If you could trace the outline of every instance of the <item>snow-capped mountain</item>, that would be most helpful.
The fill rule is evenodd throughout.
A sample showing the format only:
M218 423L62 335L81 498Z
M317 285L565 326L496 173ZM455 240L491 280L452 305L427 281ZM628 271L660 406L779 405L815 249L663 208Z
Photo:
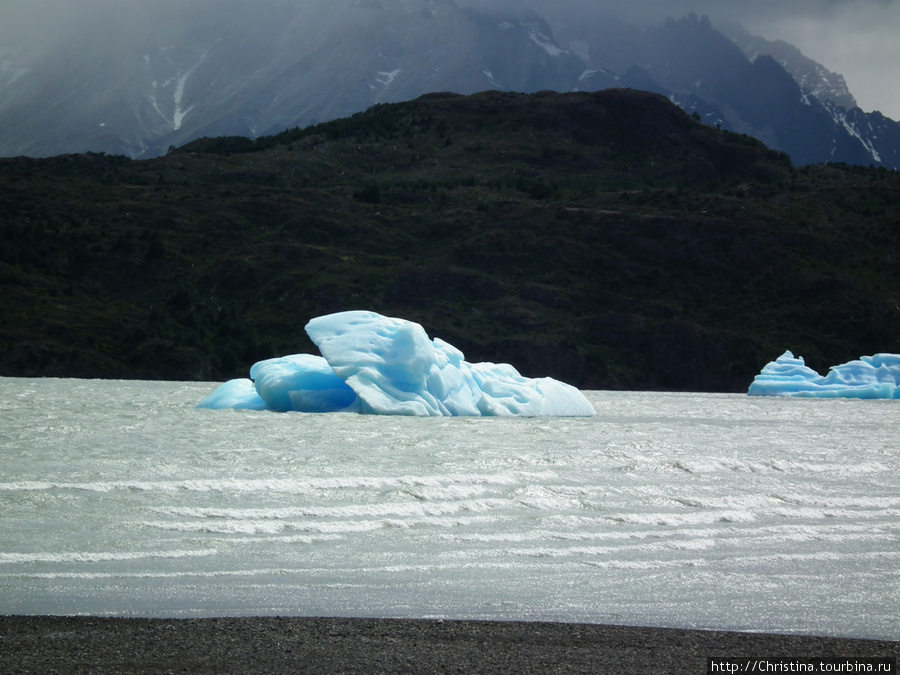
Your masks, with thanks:
M551 26L544 18L512 2L464 7L453 0L335 0L301 3L290 0L269 0L263 5L246 0L157 0L157 4L94 0L89 11L60 17L54 39L38 39L33 30L0 29L0 156L44 156L89 150L147 158L202 136L239 135L254 137L349 115L379 103L407 100L428 92L449 91L465 94L491 89L525 92L589 90L624 87L656 91L713 125L751 135L790 155L796 164L838 161L899 167L900 124L880 115L860 111L841 76L826 70L786 43L774 43L736 31L729 39L704 17L688 16L644 31L608 17L588 15L565 26Z

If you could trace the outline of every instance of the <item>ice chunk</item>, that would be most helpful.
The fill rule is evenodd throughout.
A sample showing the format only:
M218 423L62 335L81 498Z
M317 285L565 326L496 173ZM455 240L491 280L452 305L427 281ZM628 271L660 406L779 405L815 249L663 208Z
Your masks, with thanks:
M271 410L282 412L292 411L305 412L317 412L358 411L359 404L356 394L342 379L337 376L324 358L306 354L297 354L258 362L251 368L250 375L255 384L256 390Z
M755 378L748 390L748 395L823 398L900 399L900 354L877 354L831 367L828 374L824 376L806 366L802 357L795 358L789 350L773 362L768 363Z
M432 342L419 324L366 311L348 311L316 318L307 323L306 331L336 374L350 386L363 401L363 412L391 415L441 416L478 414L477 402L481 394L462 358L462 352L444 342Z
M262 410L268 409L266 402L259 396L252 380L244 378L230 380L223 384L198 404L196 408L223 409L239 409Z
M237 379L226 382L198 404L197 408L270 410L281 412L293 411L304 412L359 412L360 404L356 395L330 368L324 358L305 354L300 354L266 360L256 363L251 369L251 379Z
M430 339L420 324L367 311L349 311L318 317L307 324L306 331L324 356L295 355L259 362L250 370L256 393L266 409L280 411L325 412L345 411L387 415L444 416L480 415L567 416L593 416L593 407L576 388L551 378L529 379L508 364L468 363L459 349L438 338ZM203 407L239 407L228 403L234 401L244 407L246 388L229 398L227 382L203 402Z

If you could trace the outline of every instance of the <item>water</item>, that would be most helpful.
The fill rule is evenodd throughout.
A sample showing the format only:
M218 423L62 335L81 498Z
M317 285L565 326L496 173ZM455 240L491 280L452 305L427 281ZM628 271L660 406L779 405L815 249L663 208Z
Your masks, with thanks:
M364 616L552 620L900 639L900 453L897 448L898 402L785 400L732 395L586 392L599 414L592 419L437 419L201 410L193 408L215 385L183 383L0 379L0 614L80 614L181 617L243 615Z

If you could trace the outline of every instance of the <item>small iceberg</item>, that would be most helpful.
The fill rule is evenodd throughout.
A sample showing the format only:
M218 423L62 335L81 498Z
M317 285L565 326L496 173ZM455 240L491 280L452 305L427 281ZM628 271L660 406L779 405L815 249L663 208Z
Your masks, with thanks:
M439 338L430 339L420 324L367 311L347 311L314 318L304 328L323 356L297 354L258 362L251 368L250 379L236 379L223 384L198 404L197 408L317 412L351 412L382 415L434 416L522 416L589 417L595 414L593 407L578 389L552 378L526 378L509 364L468 363L460 350Z
M900 354L879 353L873 356L866 356L831 368L825 377L807 366L802 357L794 357L791 351L787 351L775 361L768 363L755 378L748 391L748 395L817 398L896 399L900 399Z

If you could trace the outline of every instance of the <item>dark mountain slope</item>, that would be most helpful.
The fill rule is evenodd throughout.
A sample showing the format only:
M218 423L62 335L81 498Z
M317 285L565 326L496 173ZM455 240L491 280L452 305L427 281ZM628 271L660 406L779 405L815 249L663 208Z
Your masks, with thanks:
M202 139L166 156L141 162L97 154L0 161L0 372L4 374L191 379L242 376L255 359L313 349L302 330L309 317L358 307L419 321L429 332L460 346L471 360L508 361L530 376L552 375L583 387L743 391L764 363L790 347L819 369L871 352L896 351L900 316L900 268L896 256L900 202L900 178L888 170L809 167L800 170L753 139L705 127L660 96L622 89L589 94L521 94L432 95L407 103L383 105L349 118L253 141L239 137Z
M736 44L714 29L706 18L692 15L677 21L671 20L659 28L648 31L647 38L653 58L649 73L675 94L696 96L724 111L729 128L759 138L769 147L788 153L797 166L835 160L835 144L846 136L845 130L837 126L827 108L805 94L795 79L770 55L759 55L751 63ZM874 160L861 144L849 142L839 158L849 163L870 164Z
M783 41L769 41L757 36L753 36L741 29L733 26L725 30L726 34L739 46L751 62L761 55L767 55L773 58L791 74L793 78L803 89L823 103L829 102L848 111L858 107L855 99L850 92L843 76L828 70L822 65L803 55L797 47Z

